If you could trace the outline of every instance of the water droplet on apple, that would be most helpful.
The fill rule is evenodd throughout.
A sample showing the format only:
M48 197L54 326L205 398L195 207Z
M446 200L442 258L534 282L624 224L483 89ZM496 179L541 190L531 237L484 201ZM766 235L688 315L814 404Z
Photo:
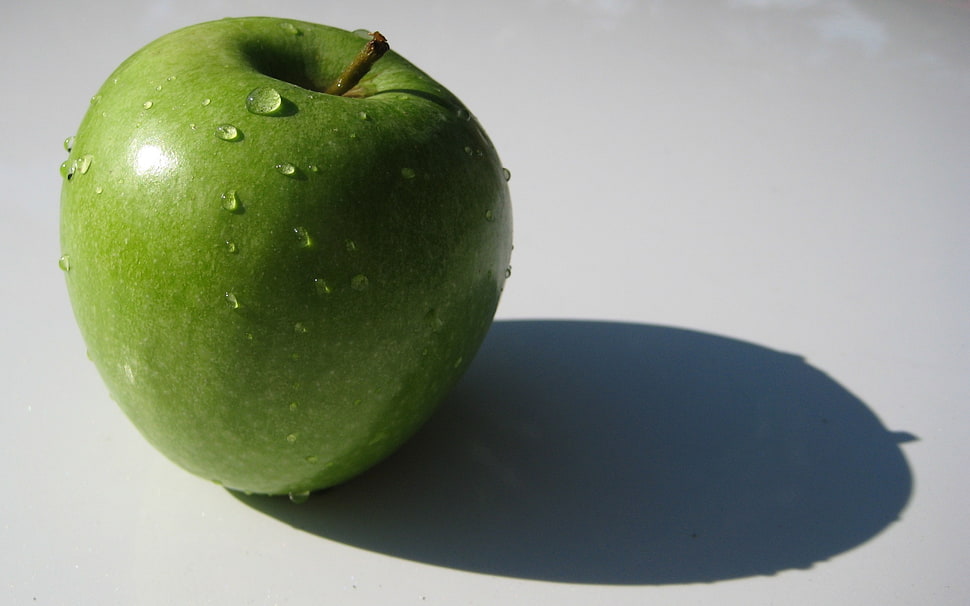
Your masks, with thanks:
M505 278L507 279L511 277L512 271L512 267L510 266L508 266L505 271Z
M311 236L305 227L300 226L293 229L294 234L296 235L298 246L302 248L309 248L313 246L313 241Z
M493 211L489 209L485 213L485 219L490 222L493 222L495 219Z
M345 247L348 252L354 252L357 250L357 246L355 242L349 239L345 241Z
M307 326L301 322L294 323L294 332L298 334L307 334L308 330Z
M60 173L62 177L69 180L72 178L75 167L75 163L64 161L60 166Z
M215 133L218 138L228 141L236 141L239 137L239 132L237 128L230 124L223 124L215 128Z
M293 164L287 163L280 163L275 165L275 169L281 174L288 176L293 176L296 172L296 168Z
M297 411L300 405L296 402L291 402L288 407L290 411Z
M359 119L365 121L369 119L368 115L366 112L362 111L358 113L358 115Z
M283 22L278 25L284 32L293 35L300 35L301 31L293 23L287 22Z
M162 85L157 85L154 90L159 92L163 89Z
M459 356L455 361L453 365L456 369L460 367L463 362L463 357Z
M95 189L95 194L99 195L103 193L103 187L99 186L98 185Z
M353 30L353 34L358 37L364 39L369 40L373 37L369 29L359 29Z
M143 102L143 108L147 110L152 108L154 104L151 100L150 100Z
M295 443L298 439L298 435L295 433L289 433L285 438L287 442L291 443Z
M68 152L72 151L75 141L75 136L70 136L65 139L63 143L64 149Z
M231 292L225 292L225 299L230 309L238 309L242 306L235 294Z
M503 176L506 182L510 181L511 177L511 173L509 169L503 167L502 172L503 172Z
M234 241L226 240L225 245L226 251L232 254L237 254L239 251L238 246Z
M64 254L59 258L58 263L59 268L63 271L67 272L71 270L71 266L70 255Z
M241 210L241 206L235 190L229 190L221 195L221 204L222 208L230 212L237 212Z
M209 98L204 98L201 103L202 106L204 107L210 105L211 101L211 99Z
M366 276L362 274L358 274L353 277L350 284L352 289L359 291L363 291L367 289L369 285L369 280Z
M464 148L464 152L468 155L470 156L474 155L474 150L473 148L469 146L465 146Z
M102 95L98 94L97 94L92 97L90 101L92 106L93 105L97 105L102 99Z
M93 155L85 155L78 159L77 164L77 171L82 174L86 174L90 168L93 161Z
M316 278L312 281L314 281L315 288L317 293L323 295L331 294L332 290L331 286L322 278Z
M308 501L310 495L310 491L305 491L301 492L293 492L289 493L289 500L295 504L302 504Z
M430 309L425 316L425 320L428 325L433 333L438 333L444 327L444 322L440 318L437 313L435 309Z
M413 179L417 173L411 168L406 167L401 169L401 174L403 178L408 179Z
M247 97L245 102L247 110L252 113L258 115L271 115L279 111L282 105L282 98L279 92L275 89L271 87L259 87L252 90Z
M308 165L307 167L310 172L314 173L318 173L320 168L316 165Z

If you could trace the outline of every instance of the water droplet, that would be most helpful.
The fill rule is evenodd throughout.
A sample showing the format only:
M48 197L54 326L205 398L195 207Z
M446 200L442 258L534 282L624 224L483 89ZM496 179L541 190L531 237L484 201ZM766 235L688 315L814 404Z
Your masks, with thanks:
M247 97L245 102L247 110L254 114L261 115L271 115L279 111L282 105L282 98L279 92L275 89L271 87L259 87L252 90Z
M95 94L91 99L91 104L93 105L97 105L102 99L102 95L98 94Z
M306 462L312 464L317 463L319 459L318 458L317 456L310 455L305 458Z
M163 88L162 85L157 85L154 90L160 92L162 89Z
M505 278L507 279L511 277L512 272L512 268L513 267L509 266L505 269Z
M310 172L314 173L318 173L320 168L316 165L308 165L307 167Z
M403 178L408 179L413 179L416 175L415 171L411 168L406 167L401 169L401 174Z
M221 204L222 208L230 212L236 212L240 211L242 207L235 190L229 190L221 195Z
M308 501L310 495L310 491L305 491L301 492L293 492L289 493L289 500L295 504L302 504Z
M95 193L98 195L102 194L103 192L103 187L99 186L98 185L95 189Z
M178 77L174 75L172 75L168 77L165 79L168 81L173 81Z
M153 106L153 102L150 100L143 102L143 108L147 110L147 109L151 109Z
M430 309L425 316L425 320L428 325L433 333L441 332L439 331L444 327L444 322L440 318L435 309Z
M363 291L367 289L369 285L369 280L366 276L362 274L358 274L353 277L350 284L352 289L359 291Z
M360 38L370 40L372 37L372 33L367 29L357 29L353 31L354 35Z
M295 433L289 433L285 438L287 442L291 443L295 443L298 439L298 435Z
M473 115L465 108L459 108L456 112L456 117L462 120L466 121L470 121L473 119Z
M311 236L305 227L300 226L293 229L294 234L296 235L298 246L302 248L309 248L313 246L313 241Z
M239 251L238 246L234 241L226 240L225 245L226 251L231 254L237 254Z
M455 369L459 368L463 362L463 357L459 356L455 361L453 365Z
M345 241L345 247L348 252L354 252L357 250L357 246L355 242L349 239Z
M93 155L85 155L78 159L77 164L77 171L82 174L86 174L90 168L93 161Z
M315 288L317 293L322 295L331 294L332 290L331 286L322 278L315 278L314 281Z
M511 173L509 169L503 167L502 172L503 172L503 176L506 182L510 181L511 177Z
M300 35L301 31L293 23L287 22L283 22L278 25L284 32L293 35Z
M231 292L225 292L225 298L226 302L230 309L238 309L242 306L235 294Z
M236 141L239 137L239 132L237 128L230 124L223 124L215 128L215 135L219 138L228 141Z
M364 121L368 120L368 115L366 112L362 111L358 113L358 115L359 119Z
M202 106L204 107L210 105L211 101L211 99L209 98L204 98L201 103Z
M66 272L70 271L71 267L70 255L65 254L60 257L58 261L58 265L60 269Z
M464 148L464 152L468 155L470 156L474 155L474 150L473 148L469 146L465 146Z
M288 407L290 411L297 411L300 405L296 402L291 402Z
M294 332L298 334L307 334L308 330L307 326L301 322L294 323Z
M75 168L75 163L64 161L60 166L60 173L63 178L70 180L73 176Z
M495 218L493 211L489 209L485 213L485 219L490 222L494 222Z
M70 136L65 139L63 143L64 149L68 152L72 151L75 141L75 136Z
M293 176L296 172L296 167L289 163L280 163L275 165L275 169L281 174L288 176Z

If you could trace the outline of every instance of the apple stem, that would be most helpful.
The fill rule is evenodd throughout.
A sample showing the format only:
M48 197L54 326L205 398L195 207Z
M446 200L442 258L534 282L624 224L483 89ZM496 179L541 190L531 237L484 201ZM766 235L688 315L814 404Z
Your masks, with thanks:
M372 38L360 51L354 59L344 70L336 80L326 88L325 93L341 96L345 95L354 88L369 71L375 62L379 60L389 49L389 44L383 35L376 31L370 34Z

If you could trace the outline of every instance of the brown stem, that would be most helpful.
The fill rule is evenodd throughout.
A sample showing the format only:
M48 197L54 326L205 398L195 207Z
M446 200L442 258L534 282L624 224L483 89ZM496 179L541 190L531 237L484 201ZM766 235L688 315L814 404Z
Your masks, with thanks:
M377 61L390 49L385 37L378 32L372 32L372 37L338 78L326 88L325 93L341 96L346 94L357 85L360 81L369 71L373 65Z

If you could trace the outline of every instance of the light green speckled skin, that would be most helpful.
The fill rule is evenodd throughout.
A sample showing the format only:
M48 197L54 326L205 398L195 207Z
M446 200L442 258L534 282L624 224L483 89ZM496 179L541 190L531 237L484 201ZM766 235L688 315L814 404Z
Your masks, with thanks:
M455 97L392 51L382 58L362 82L363 99L316 93L336 76L366 42L356 34L312 24L266 18L241 18L206 23L180 30L153 42L124 62L98 91L78 131L63 171L61 239L67 287L89 354L118 404L152 445L187 470L236 490L268 494L298 494L343 482L378 462L413 434L467 367L489 328L505 280L512 247L511 207L503 168L486 134ZM275 87L285 101L276 116L256 115L246 109L246 95L259 86ZM239 136L230 142L217 134L221 126L234 125Z

